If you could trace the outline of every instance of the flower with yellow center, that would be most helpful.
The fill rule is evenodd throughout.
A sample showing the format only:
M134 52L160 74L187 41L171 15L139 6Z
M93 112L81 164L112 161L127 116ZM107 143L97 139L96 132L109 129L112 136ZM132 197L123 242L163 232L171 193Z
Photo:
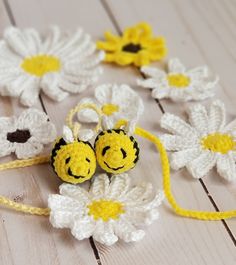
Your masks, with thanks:
M164 37L154 37L152 31L151 26L147 23L141 23L126 29L122 35L123 36L116 36L109 32L105 32L105 41L98 41L96 46L100 49L106 52L105 62L111 62L116 63L120 65L128 65L133 64L136 66L140 66L147 65L154 61L158 61L162 59L166 56L167 50Z
M105 84L98 86L95 90L95 99L91 98L85 98L81 100L81 104L84 103L91 103L95 104L99 108L100 108L106 120L107 129L112 129L115 123L120 119L124 119L130 122L135 121L135 123L143 112L144 108L142 100L136 92L131 88L127 85ZM98 117L96 112L92 110L88 109L84 109L78 113L78 117L79 121L86 122L98 122Z
M226 126L225 123L225 111L224 104L220 101L216 100L211 104L209 112L203 105L196 105L190 109L189 114L190 120L190 124L176 116L168 113L164 114L161 120L161 126L171 132L173 134L165 134L161 136L167 150L174 151L171 155L171 165L173 169L178 169L186 166L190 173L196 178L202 178L216 165L218 173L227 180L236 180L236 168L235 164L236 160L236 119Z
M141 240L146 233L137 227L141 226L148 225L159 217L158 208L164 197L163 192L153 193L151 184L145 183L131 188L130 185L131 178L126 174L114 175L111 179L105 174L95 175L89 191L87 191L81 187L69 184L62 184L60 187L60 194L50 195L48 202L50 210L50 221L55 228L70 228L74 237L80 240L93 236L96 241L106 245L113 245L119 238L127 242L131 242Z
M173 99L171 100L176 101L203 100L214 95L214 91L213 89L218 81L218 77L213 81L209 81L209 75L207 67L199 67L189 70L186 69L179 59L175 58L169 60L168 65L168 72L152 67L145 66L140 69L147 78L137 80L137 84L145 88L152 89L152 97L157 99L168 98Z
M32 29L21 30L14 27L10 27L5 30L4 35L0 49L1 61L3 67L0 67L0 94L20 98L21 103L27 106L31 106L36 103L41 89L48 96L54 100L59 101L63 100L71 93L77 93L81 92L96 81L101 72L101 68L97 66L104 56L104 52L95 53L96 45L90 39L89 35L83 33L81 29L72 34L63 34L58 27L52 27L44 40L36 30Z

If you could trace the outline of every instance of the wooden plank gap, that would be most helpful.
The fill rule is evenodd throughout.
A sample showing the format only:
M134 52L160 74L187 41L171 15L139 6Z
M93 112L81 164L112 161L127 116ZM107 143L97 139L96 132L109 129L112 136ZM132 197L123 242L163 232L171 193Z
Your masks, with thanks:
M101 258L100 260L100 255L98 249L95 244L93 237L90 237L89 240L90 245L92 249L96 260L98 265L102 265Z
M203 180L200 177L199 181L201 184L209 199L216 211L218 212L220 211L217 205L212 196L209 192ZM228 225L224 219L221 219L221 221L223 224L230 237L233 242L233 243L236 248L236 240L233 234Z

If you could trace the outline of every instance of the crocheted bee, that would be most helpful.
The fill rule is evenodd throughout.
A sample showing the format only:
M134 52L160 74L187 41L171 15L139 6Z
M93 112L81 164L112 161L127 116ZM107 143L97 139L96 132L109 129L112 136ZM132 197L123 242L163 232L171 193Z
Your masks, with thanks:
M60 178L64 181L75 184L84 182L92 177L95 172L96 168L96 160L95 153L92 147L89 142L86 142L78 140L73 141L68 143L61 137L56 143L52 151L51 156L51 164L55 172L58 176Z
M137 162L139 158L139 149L137 141L132 136L128 136L124 130L120 129L113 129L111 130L102 131L97 137L95 141L95 152L98 163L102 169L109 173L115 173L113 174L121 173L125 172L134 167Z

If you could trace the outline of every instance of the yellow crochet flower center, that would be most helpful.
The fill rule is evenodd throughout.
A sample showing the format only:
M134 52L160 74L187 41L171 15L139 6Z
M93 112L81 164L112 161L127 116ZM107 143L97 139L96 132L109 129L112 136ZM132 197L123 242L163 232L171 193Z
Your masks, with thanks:
M233 137L227 134L215 133L214 133L206 136L201 139L201 143L204 149L207 149L213 152L215 152L225 154L229 152L231 150L235 150L236 144L236 143L233 138Z
M88 214L91 215L92 215L95 220L101 219L105 222L106 222L110 219L118 219L121 214L125 212L123 206L120 202L109 200L102 199L100 200L95 200L89 205L88 206L89 211Z
M102 109L102 111L105 115L109 116L113 114L114 113L119 111L119 106L114 104L104 104L101 109Z
M55 72L59 71L61 67L61 63L59 59L56 57L48 55L38 55L30 57L24 59L21 65L21 66L23 69L23 70L32 75L34 75L38 77L42 77L45 74L51 72Z
M190 83L190 79L186 75L180 74L169 74L167 77L168 82L171 87L183 88L187 87Z

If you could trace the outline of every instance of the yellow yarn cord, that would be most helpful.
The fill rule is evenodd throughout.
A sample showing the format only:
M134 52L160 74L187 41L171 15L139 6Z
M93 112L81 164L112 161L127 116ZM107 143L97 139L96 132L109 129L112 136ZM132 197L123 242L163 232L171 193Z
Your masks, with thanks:
M15 202L14 201L7 198L3 196L0 196L0 204L1 204L8 208L13 209L17 211L18 211L34 215L41 215L48 216L50 212L50 210L49 208L45 208L33 207L28 205Z
M79 104L74 108L70 110L67 116L66 121L67 126L72 130L74 138L77 139L79 130L81 126L81 124L77 122L73 122L73 119L74 115L83 109L91 109L95 111L98 115L98 122L94 130L97 133L101 128L102 118L102 112L95 104L89 103L85 103L83 104Z
M231 218L236 217L236 210L224 211L215 212L191 210L185 209L178 205L172 193L171 188L170 173L170 169L168 157L167 153L161 141L155 136L149 132L137 126L134 133L146 139L155 144L156 147L160 154L161 163L162 167L163 181L163 187L165 194L166 197L171 206L178 215L190 218L198 219L203 220L219 220ZM115 127L118 128L126 124L126 121L122 120L120 120L116 125Z
M14 210L34 215L45 215L45 216L49 215L50 211L50 209L48 208L44 208L34 207L27 205L19 203L18 203L3 196L0 196L0 204L1 204L8 208L14 209ZM28 159L22 160L17 160L2 164L0 164L0 170L10 169L22 167L25 167L38 164L42 164L50 161L50 156L40 156L32 158Z
M31 158L29 159L21 160L17 160L9 162L2 164L0 164L0 172L1 170L12 169L17 168L30 166L40 164L46 163L50 161L50 156L40 156L38 157Z

